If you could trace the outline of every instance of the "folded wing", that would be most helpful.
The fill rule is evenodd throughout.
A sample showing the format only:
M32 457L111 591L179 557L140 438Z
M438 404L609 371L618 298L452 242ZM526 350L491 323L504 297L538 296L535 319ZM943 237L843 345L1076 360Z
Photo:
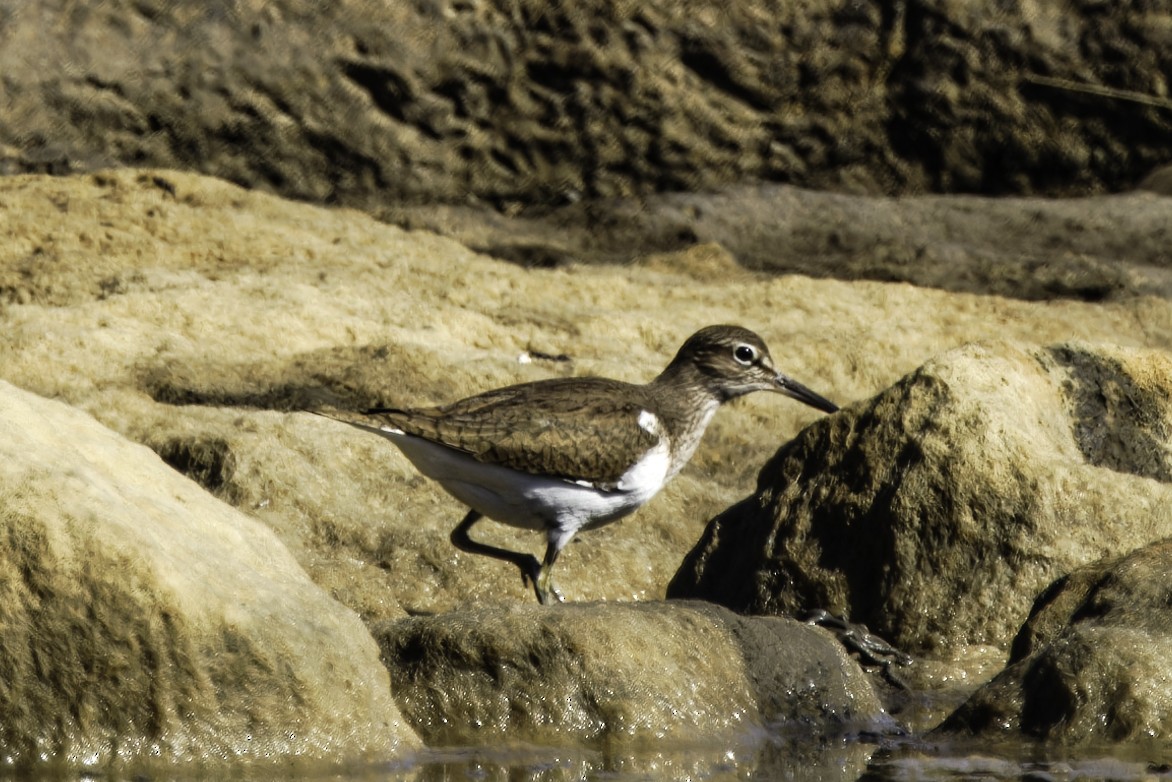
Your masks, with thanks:
M522 471L580 482L608 490L616 489L623 474L660 441L660 434L646 426L645 408L627 384L599 378L576 378L541 381L494 390L444 407L404 410L387 408L368 411L365 417L370 424L389 426L469 454L479 461L498 464ZM623 387L627 393L614 394L615 387Z

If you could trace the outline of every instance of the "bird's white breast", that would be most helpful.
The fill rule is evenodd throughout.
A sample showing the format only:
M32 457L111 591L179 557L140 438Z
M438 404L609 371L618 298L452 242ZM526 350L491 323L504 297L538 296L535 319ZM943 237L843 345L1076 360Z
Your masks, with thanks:
M453 497L490 518L512 526L538 530L554 527L571 533L586 526L600 526L629 514L652 498L667 481L671 459L667 438L662 438L623 474L612 489L602 489L588 482L531 474L479 461L469 455L387 426L379 432L393 442L421 473L439 483ZM658 419L646 412L648 426L659 427Z

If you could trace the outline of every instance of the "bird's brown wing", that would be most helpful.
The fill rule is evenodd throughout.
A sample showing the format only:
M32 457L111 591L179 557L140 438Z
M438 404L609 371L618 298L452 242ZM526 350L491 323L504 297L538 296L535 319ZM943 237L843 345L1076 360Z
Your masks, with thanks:
M367 421L395 427L403 431L464 452L483 462L498 464L526 472L588 482L603 488L614 488L623 474L659 441L659 436L640 426L640 413L645 409L639 387L600 378L576 378L541 381L490 391L443 407L405 410L385 409L368 411Z

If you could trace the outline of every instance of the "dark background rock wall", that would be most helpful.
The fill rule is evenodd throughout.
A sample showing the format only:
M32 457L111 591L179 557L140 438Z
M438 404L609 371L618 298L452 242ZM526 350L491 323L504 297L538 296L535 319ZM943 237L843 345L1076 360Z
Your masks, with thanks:
M226 2L0 0L0 172L60 172L121 163L191 169L298 198L370 208L388 203L479 202L506 207L715 187L755 179L867 193L961 192L1068 195L1125 189L1172 156L1172 3L1087 0L938 0L703 3L686 0L564 2L448 0L322 3L305 0Z

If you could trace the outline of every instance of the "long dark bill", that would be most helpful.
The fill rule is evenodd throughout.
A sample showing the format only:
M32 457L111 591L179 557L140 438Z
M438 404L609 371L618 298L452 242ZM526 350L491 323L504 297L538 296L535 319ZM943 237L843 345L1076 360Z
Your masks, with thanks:
M837 405L798 382L784 375L779 373L775 380L778 391L808 405L827 413L833 413L839 410Z

